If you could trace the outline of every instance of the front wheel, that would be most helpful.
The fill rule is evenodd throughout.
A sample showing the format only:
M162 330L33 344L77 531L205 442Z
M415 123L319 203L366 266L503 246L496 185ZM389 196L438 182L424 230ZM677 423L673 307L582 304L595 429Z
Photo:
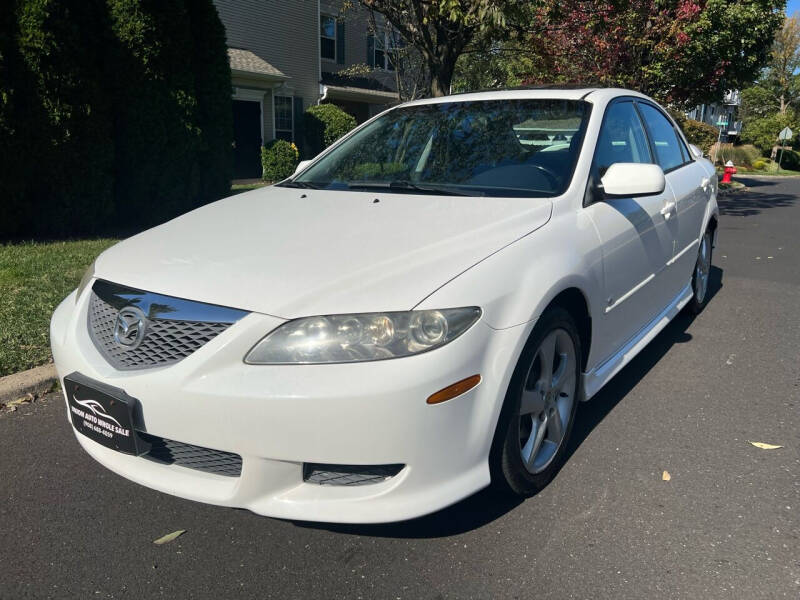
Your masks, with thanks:
M495 435L491 460L493 485L503 490L525 498L543 489L555 473L564 454L575 416L580 386L580 341L574 321L569 313L562 308L556 307L545 312L534 329L523 351L510 384Z
M706 230L701 240L696 263L691 282L693 293L692 298L686 308L693 314L699 314L707 304L709 297L708 291L711 267L712 255L712 231Z

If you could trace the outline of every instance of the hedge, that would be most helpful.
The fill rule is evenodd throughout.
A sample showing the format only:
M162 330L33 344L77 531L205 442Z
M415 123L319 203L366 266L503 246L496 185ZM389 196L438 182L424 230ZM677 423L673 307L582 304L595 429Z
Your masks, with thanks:
M757 161L762 157L761 153L755 146L746 144L744 145L735 145L728 143L716 145L716 153L712 147L711 155L716 154L716 163L723 165L730 160L737 166L751 167Z
M224 30L211 0L7 0L0 12L0 157L0 187L4 192L0 239L86 235L120 230L128 232L166 220L227 193L232 167L232 116L229 70Z
M262 176L265 181L279 181L285 179L293 174L299 161L299 155L297 147L292 143L279 139L270 142L265 146L261 146L261 154L263 174Z
M356 127L357 123L355 118L334 104L320 104L308 108L304 114L304 127L307 145L307 152L313 157L332 144L352 129Z
M703 122L690 119L685 119L681 126L689 142L701 149L704 153L709 154L711 148L716 142L718 138L718 130L713 126Z

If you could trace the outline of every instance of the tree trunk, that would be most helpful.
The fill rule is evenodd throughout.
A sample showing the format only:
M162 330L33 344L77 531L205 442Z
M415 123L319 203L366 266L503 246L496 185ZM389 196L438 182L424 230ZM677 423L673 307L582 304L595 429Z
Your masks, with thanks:
M447 53L443 56L440 56L438 61L428 63L431 75L431 97L440 97L450 94L451 84L454 72L457 55L454 57Z

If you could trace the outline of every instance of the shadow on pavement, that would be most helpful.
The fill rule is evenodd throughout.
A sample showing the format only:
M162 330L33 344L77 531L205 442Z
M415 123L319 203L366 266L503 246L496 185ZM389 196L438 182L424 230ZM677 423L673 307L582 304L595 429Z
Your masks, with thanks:
M687 330L696 317L684 310L639 354L602 389L591 400L580 407L574 424L571 440L565 456L567 461L592 431L660 360L675 344L690 342L692 337ZM708 291L710 304L722 287L722 269L712 266L710 274Z
M307 522L293 522L298 527L319 529L353 535L416 539L445 537L462 533L481 527L495 520L522 503L521 499L507 496L487 488L450 507L427 516L404 522L373 525L357 525ZM569 459L597 426L674 345L691 341L692 337L687 331L695 317L683 311L638 355L619 373L590 401L579 406L570 441L562 465ZM712 266L708 290L710 303L722 287L722 269Z
M738 177L734 178L734 181L743 184L749 188L753 188L768 187L776 185L780 183L781 179L775 178L761 179L763 178L751 178L746 176L744 177Z
M781 180L771 179L760 179L738 178L737 181L752 189L758 189L758 191L748 191L729 194L718 198L718 204L721 215L745 217L752 216L759 214L765 209L791 206L796 202L797 197L787 194L770 193L765 188L779 184Z

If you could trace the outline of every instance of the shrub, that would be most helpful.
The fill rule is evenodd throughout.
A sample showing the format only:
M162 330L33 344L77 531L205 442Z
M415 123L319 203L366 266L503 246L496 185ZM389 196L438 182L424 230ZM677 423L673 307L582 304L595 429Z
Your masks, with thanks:
M695 145L707 154L718 138L718 130L713 126L703 122L690 119L685 119L681 125L685 135L690 143Z
M716 156L716 160L718 164L725 164L728 160L732 161L734 165L750 167L756 161L762 158L761 152L754 145L743 145L737 146L727 143L717 145Z
M297 147L292 143L278 139L270 142L265 146L261 146L261 155L263 174L262 176L265 181L280 181L292 175L296 168L299 161L299 155Z
M409 168L402 163L382 163L370 162L357 164L352 170L351 175L353 179L362 180L367 180L380 179L391 176L396 176L405 173Z
M334 104L321 104L307 108L304 115L304 128L307 144L307 148L311 156L314 156L332 144L355 127L357 123L354 117L350 115Z
M0 12L0 190L4 191L0 238L93 235L120 226L129 231L160 222L220 196L230 189L232 122L230 78L224 30L211 0L163 0L9 0Z
M777 158L780 159L780 168L788 170L800 170L800 153L787 148L783 150L782 156L779 148Z
M767 166L767 161L763 159L760 159L753 162L752 167L757 170L766 170Z

